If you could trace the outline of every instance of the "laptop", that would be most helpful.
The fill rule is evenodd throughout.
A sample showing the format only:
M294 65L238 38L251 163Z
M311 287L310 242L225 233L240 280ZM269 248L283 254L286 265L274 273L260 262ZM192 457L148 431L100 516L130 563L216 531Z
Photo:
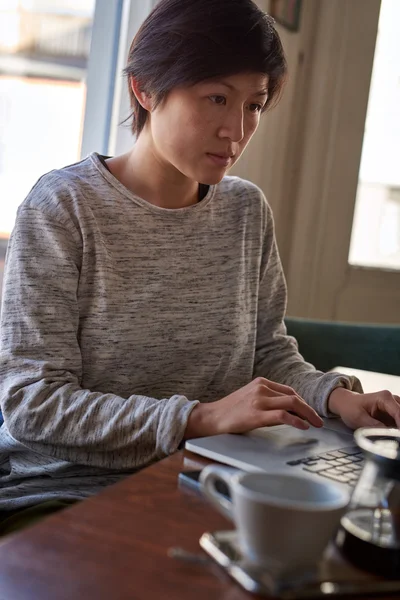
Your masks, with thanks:
M286 425L280 425L256 429L245 434L224 434L187 440L184 446L187 450L216 461L247 471L289 472L302 474L313 479L327 478L348 489L353 487L357 481L363 466L363 454L355 444L352 431L338 418L324 419L324 426L320 428L311 427L305 432ZM333 370L348 375L355 375L361 380L365 393L388 389L400 396L400 377L342 367L338 367Z

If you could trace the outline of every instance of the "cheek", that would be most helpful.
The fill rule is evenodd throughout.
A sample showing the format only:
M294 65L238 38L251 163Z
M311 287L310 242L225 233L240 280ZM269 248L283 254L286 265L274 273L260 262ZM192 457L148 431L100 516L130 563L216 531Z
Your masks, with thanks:
M246 127L245 131L245 135L240 145L242 150L243 151L246 147L252 138L256 131L258 127L258 121L257 123L251 122Z
M205 114L200 110L198 111L193 111L187 114L184 122L185 128L189 136L199 139L206 139L210 134L213 129L214 124L212 120L209 115Z
M209 140L211 127L209 122L200 115L192 112L191 114L182 115L175 123L171 132L174 140L174 152L178 154L182 158L196 155L204 149L205 149Z
M168 157L174 154L181 143L182 132L182 128L177 126L173 115L169 116L163 114L162 118L154 119L154 123L152 129L152 133L155 144L162 156Z
M193 154L200 149L206 143L212 128L212 123L199 111L194 109L188 110L186 106L181 105L177 106L167 114L163 114L162 117L155 122L155 130L153 130L157 138L157 144L172 153L187 156Z

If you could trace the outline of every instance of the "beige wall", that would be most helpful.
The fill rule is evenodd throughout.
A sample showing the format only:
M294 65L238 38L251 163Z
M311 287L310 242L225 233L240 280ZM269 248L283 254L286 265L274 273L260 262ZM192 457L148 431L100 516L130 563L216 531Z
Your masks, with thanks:
M289 293L288 314L320 319L384 323L400 323L400 271L374 268L357 267L349 264L348 258L360 162L380 7L380 0L303 0L300 31L293 33L277 25L287 56L289 68L289 79L281 105L264 117L258 132L235 171L240 176L251 179L263 189L274 211L278 243L287 280ZM266 0L258 0L259 7L267 9ZM383 145L381 152L389 151Z
M296 191L299 174L302 142L304 135L304 122L305 104L307 100L308 81L312 64L313 45L318 21L318 0L303 0L303 4L299 32L292 32L277 24L277 29L281 37L288 63L289 75L282 99L279 105L263 116L260 127L245 154L230 173L252 180L263 189L274 212L278 243L285 271L289 265L293 220L292 216L296 207ZM268 12L269 0L255 0L259 7Z

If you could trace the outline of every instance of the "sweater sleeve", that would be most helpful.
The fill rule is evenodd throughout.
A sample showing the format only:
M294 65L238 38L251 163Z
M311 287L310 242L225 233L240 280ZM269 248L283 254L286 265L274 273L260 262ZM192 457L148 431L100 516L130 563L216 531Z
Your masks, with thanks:
M72 226L68 229L41 210L24 206L19 211L16 224L8 246L1 321L0 358L0 402L6 425L11 436L25 446L39 453L77 464L117 469L128 469L141 466L175 451L182 440L190 412L197 403L177 394L170 398L158 399L136 395L125 398L116 395L83 389L81 385L84 367L79 344L79 310L77 293L80 273L81 250L79 246L79 232Z
M305 361L298 351L298 345L295 338L287 335L284 319L287 301L287 289L275 237L273 216L270 208L267 204L267 221L260 275L260 281L257 326L257 339L254 372L254 377L261 376L276 382L290 386L310 405L323 417L332 416L328 408L328 398L333 389L340 386L362 393L361 384L357 378L335 373L323 373Z

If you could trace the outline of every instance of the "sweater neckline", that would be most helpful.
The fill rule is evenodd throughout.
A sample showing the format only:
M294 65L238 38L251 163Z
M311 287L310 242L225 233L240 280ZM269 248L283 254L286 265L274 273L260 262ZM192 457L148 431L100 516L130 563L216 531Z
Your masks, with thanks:
M173 209L165 208L157 206L149 202L132 192L121 183L103 164L98 153L94 151L89 157L93 165L104 179L120 193L145 209L154 213L165 216L173 215L177 217L190 214L204 210L209 205L216 193L217 185L210 185L208 192L202 200L190 206L181 208Z

